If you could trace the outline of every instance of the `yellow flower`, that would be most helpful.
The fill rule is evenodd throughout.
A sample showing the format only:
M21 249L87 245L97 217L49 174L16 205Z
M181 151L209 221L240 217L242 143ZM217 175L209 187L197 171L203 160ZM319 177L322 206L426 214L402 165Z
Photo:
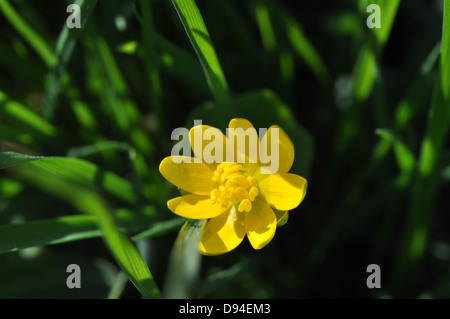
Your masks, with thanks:
M229 129L244 129L236 131L234 147L234 161L230 161L223 152L222 162L209 164L205 161L195 163L193 158L178 156L171 156L162 160L159 169L164 178L187 194L167 201L168 208L177 215L191 219L208 219L203 229L199 245L200 253L207 255L217 255L231 251L239 245L246 235L254 249L261 249L269 243L274 236L278 222L282 223L287 217L287 212L297 207L306 195L307 181L302 176L288 173L294 161L294 147L288 136L277 126L271 126L260 141L256 138L258 154L267 145L266 154L271 153L271 147L278 147L279 160L278 171L273 174L264 174L262 170L265 166L258 155L258 161L249 161L249 142L244 153L237 147L239 139L246 139L242 131L254 126L246 119L232 119L229 124ZM203 151L212 140L204 137L203 132L219 129L204 125L199 125L192 128L189 133L190 142L197 159L203 159ZM220 133L213 136L219 136L224 147L230 144L230 138ZM195 137L202 137L201 149L196 145ZM278 135L274 145L270 141ZM246 161L239 160L243 155Z

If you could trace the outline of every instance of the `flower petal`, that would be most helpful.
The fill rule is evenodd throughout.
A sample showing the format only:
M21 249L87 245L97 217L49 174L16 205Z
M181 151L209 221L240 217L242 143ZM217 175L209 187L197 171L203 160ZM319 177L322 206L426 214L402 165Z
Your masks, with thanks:
M223 207L219 204L213 204L210 198L206 196L197 195L193 194L183 196L172 199L167 202L168 208L173 212L179 216L191 219L208 219L213 218L225 212L230 207Z
M190 143L193 151L196 157L205 163L212 164L215 166L220 163L225 162L226 156L226 146L227 140L225 135L217 128L206 125L198 125L190 129L189 136Z
M242 241L245 236L244 216L236 210L235 206L232 206L230 210L208 221L204 229L203 230L199 245L200 252L205 255L219 255L230 251L237 247Z
M233 156L229 156L227 161L242 164L243 168L250 174L252 174L258 166L259 152L259 139L257 131L251 123L250 121L240 118L230 120L227 137L227 152L233 151Z
M276 125L272 125L267 131L265 135L261 138L261 154L266 155L271 157L270 160L278 160L278 171L271 173L287 173L291 168L293 164L295 156L295 152L294 147L292 142L286 133L280 127ZM274 129L278 129L278 138L275 142L279 146L278 153L278 159L273 157L276 157L272 152L272 138L276 140L276 136L273 136L274 132ZM267 165L261 164L265 167Z
M193 158L182 156L175 156L171 157L167 157L163 159L159 167L160 172L166 180L178 187L190 193L193 193L199 195L209 195L211 191L216 185L211 179L213 175L211 167L204 163L195 163Z
M253 207L251 211L245 214L245 225L247 233L248 238L250 242L254 249L260 249L267 245L272 239L274 237L277 225L277 219L275 214L273 210L265 203L261 199L256 199L253 203Z
M287 173L280 173L278 174L268 175L264 178L258 181L259 190L266 200L268 204L279 210L289 211L297 207L301 203L305 196L307 188L307 180L298 175Z

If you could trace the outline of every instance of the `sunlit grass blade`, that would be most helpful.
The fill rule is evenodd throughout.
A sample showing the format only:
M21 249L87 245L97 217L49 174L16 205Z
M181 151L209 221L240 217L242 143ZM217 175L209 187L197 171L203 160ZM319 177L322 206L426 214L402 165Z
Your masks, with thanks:
M152 141L144 131L141 124L141 115L135 103L129 97L130 93L130 89L118 64L115 56L111 50L105 38L100 36L94 24L92 24L89 36L85 38L87 48L92 60L90 62L97 73L92 73L93 77L100 75L104 78L96 89L102 100L101 106L103 110L123 134L129 140L126 140L138 150L147 156L151 156L154 152L154 146Z
M201 93L206 94L210 92L206 81L199 81L200 78L204 79L205 77L201 66L195 56L177 45L173 43L159 33L146 23L142 17L141 18L135 9L133 13L142 26L153 40L155 45L159 51L161 51L159 58L159 67L168 72L172 76L180 80L183 85L188 85Z
M40 139L47 144L58 136L60 136L60 132L55 126L44 119L39 115L35 113L23 105L10 99L4 92L0 91L0 116L6 123L10 123L13 127L22 129L22 132L32 133L34 138Z
M220 105L230 106L228 86L227 82L209 34L199 10L194 0L172 0L174 5L182 23L198 57L205 73L209 85L217 101Z
M444 4L444 14L443 29L441 53L441 88L445 99L448 100L450 99L450 30L449 32L450 26L450 1L446 0Z
M261 36L263 44L265 48L268 52L272 52L276 49L277 43L275 33L273 28L268 6L263 2L258 1L255 5L255 12L256 18Z
M57 42L54 58L52 61L52 69L47 78L46 91L46 102L44 110L45 116L50 119L53 117L54 109L55 105L60 89L62 77L70 60L73 51L80 37L83 32L92 12L96 6L97 0L77 0L74 4L79 6L80 10L77 16L79 16L81 27L69 29L65 22Z
M159 291L156 284L153 279L148 267L140 254L129 238L124 235L118 227L117 223L108 204L98 193L86 188L82 185L77 184L71 179L67 179L65 175L71 175L70 170L64 174L56 175L37 167L30 165L24 165L16 172L29 182L42 190L67 202L89 216L94 216L98 218L98 225L102 232L105 243L117 261L144 298L159 298ZM62 171L66 168L61 167Z
M379 58L389 38L391 31L397 12L400 0L377 0L370 3L379 5L380 11L380 16L382 27L370 29L374 34L377 41L375 42L368 37L366 43L362 45L361 49L354 68L353 73L354 94L357 101L365 101L371 94L377 77L378 65L377 59Z
M311 70L320 81L325 81L329 79L329 72L323 60L318 52L307 36L302 27L296 20L281 4L271 0L256 1L256 15L264 45L268 51L274 51L277 46L282 54L281 43L284 39L292 50ZM283 33L276 33L274 26L275 23L281 23ZM282 59L283 55L279 57Z
M377 73L377 65L376 56L374 50L368 46L364 46L361 50L357 59L353 75L354 93L356 100L361 101L366 100L372 92L374 86L375 80Z
M306 63L320 80L326 80L330 77L326 66L322 59L314 47L311 43L306 36L298 23L294 19L286 20L286 26L289 38L292 46L294 50Z
M93 216L83 215L76 215L74 216L67 216L54 219L35 221L17 224L12 224L0 226L0 253L9 252L31 247L49 245L59 244L102 236L97 224L97 218Z
M45 158L46 157L36 156L31 156L13 152L4 152L0 153L0 169L4 169L15 166L27 163L36 160Z
M376 4L380 6L380 10L381 26L383 27L377 28L372 29L377 39L380 46L384 46L388 40L392 27L394 23L397 12L401 1L399 0L375 0L369 2L372 4Z
M129 182L111 172L105 171L94 164L80 159L71 158L55 157L51 158L30 156L12 152L0 153L0 168L5 168L15 166L29 162L34 166L54 175L90 188L103 191L129 204L135 204L139 201L138 193Z
M91 145L76 147L71 148L67 153L67 157L86 157L91 155L97 153L107 150L115 149L116 150L122 151L127 153L130 160L134 160L136 157L136 151L133 147L128 144L123 142L113 141L103 141Z
M204 220L189 220L184 225L179 232L177 239L172 250L168 272L163 294L165 298L175 299L182 298L193 298L197 283L200 271L201 257L198 247Z
M3 13L7 19L16 30L30 45L38 54L42 59L48 67L51 67L53 59L53 53L50 47L38 33L24 20L22 18L11 5L8 0L0 0L0 8Z

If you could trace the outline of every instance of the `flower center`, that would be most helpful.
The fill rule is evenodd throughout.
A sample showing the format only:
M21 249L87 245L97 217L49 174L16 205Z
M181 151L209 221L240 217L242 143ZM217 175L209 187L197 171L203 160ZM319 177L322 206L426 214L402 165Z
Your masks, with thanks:
M213 175L212 180L218 183L218 187L212 190L210 194L210 197L213 203L219 203L221 206L226 207L231 203L238 206L238 212L250 212L252 208L252 203L259 194L257 184L253 177L247 175L241 165L234 163L226 163L226 162L218 165Z

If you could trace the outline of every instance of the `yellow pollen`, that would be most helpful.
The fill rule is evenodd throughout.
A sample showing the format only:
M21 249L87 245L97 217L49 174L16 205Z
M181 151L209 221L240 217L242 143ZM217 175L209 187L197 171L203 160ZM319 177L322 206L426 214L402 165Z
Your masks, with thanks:
M212 181L218 184L216 188L211 191L210 196L211 199L214 204L219 203L222 207L227 207L230 203L237 206L239 212L250 212L252 208L252 203L259 194L259 190L256 182L252 176L247 176L242 166L235 163L220 163L217 167L212 176Z

